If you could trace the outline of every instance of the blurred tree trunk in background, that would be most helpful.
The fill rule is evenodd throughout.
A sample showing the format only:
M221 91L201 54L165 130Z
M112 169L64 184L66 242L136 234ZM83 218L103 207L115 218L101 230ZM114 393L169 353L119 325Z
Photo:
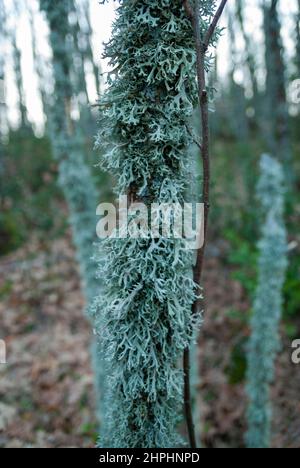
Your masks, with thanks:
M265 55L266 69L267 73L266 80L266 120L268 124L266 128L269 148L270 152L276 156L283 164L287 184L290 185L293 179L292 158L289 125L289 117L286 88L286 82L283 45L281 35L281 25L278 12L278 0L271 0L269 3L265 2L263 7L264 19L265 42L266 44Z
M80 125L78 129L81 133L85 143L86 155L86 161L91 167L94 163L93 156L91 153L91 136L96 133L96 118L93 114L89 98L88 82L88 78L87 74L94 75L95 85L98 94L99 90L99 70L94 61L91 43L91 38L93 33L89 21L88 5L77 2L72 2L72 13L70 21L70 29L72 32L73 43L72 64L72 80L74 83L74 89L76 93L80 115Z
M25 95L24 91L23 78L21 68L21 54L20 50L17 45L16 38L14 35L12 42L13 47L14 51L14 60L16 81L18 94L18 98L19 108L21 120L21 126L25 128L28 126L28 122L27 111L25 101Z
M300 0L298 0L298 11L296 17L296 58L297 74L297 78L300 79Z
M4 71L5 63L5 43L6 33L5 29L6 21L6 15L4 7L3 0L0 0L0 211L0 216L2 211L4 211L3 202L4 204L4 189L3 178L5 175L5 158L3 142L5 128L7 124L7 107L5 95L5 69Z
M74 88L78 97L80 113L85 113L85 118L88 118L87 113L90 109L88 105L89 101L88 91L86 78L85 67L85 57L83 33L80 25L78 16L79 12L76 8L75 2L72 6L73 8L72 14L73 19L69 29L72 31L73 42L74 44L74 50L72 56L72 65L74 77Z
M232 61L229 76L230 81L229 84L229 102L231 105L231 123L233 132L237 140L246 144L249 137L249 126L246 112L247 104L245 96L245 89L235 81L235 72L238 67L238 53L236 45L236 39L235 30L233 24L233 18L229 12L228 21L228 27L230 39L230 49Z
M21 123L21 127L25 129L30 127L26 105L24 84L21 61L22 59L21 50L17 43L17 36L18 28L14 28L14 30L9 33L11 36L11 43L13 48L14 68L17 89L18 95L18 100ZM14 6L17 17L21 14L20 6L15 0Z
M69 206L74 241L77 249L77 256L80 267L86 300L89 304L99 292L99 283L96 279L96 272L95 263L91 260L93 243L97 240L95 230L96 224L95 212L97 205L97 194L93 178L89 167L84 160L84 143L82 137L82 133L73 119L71 110L74 94L74 88L72 84L72 57L73 49L71 37L72 37L69 20L70 13L75 11L73 0L62 0L58 3L48 0L40 0L40 9L46 13L50 29L50 41L53 53L53 62L55 86L55 96L50 118L51 122L51 138L55 157L59 164L60 182ZM98 414L100 413L100 388L103 384L102 362L97 353L96 345L93 345L93 359L96 382Z
M0 0L0 131L2 136L4 128L7 124L7 105L5 95L5 61L6 57L5 48L6 33L5 29L6 23L6 13L4 7L3 0Z
M71 60L72 48L68 39L70 32L70 27L68 19L73 6L72 0L61 1L59 6L48 0L40 0L41 8L46 11L51 33L50 38L53 54L53 60L55 87L55 96L50 118L51 122L51 138L55 156L59 163L60 181L69 204L74 237L78 252L87 299L91 300L95 294L97 287L95 276L95 266L90 259L92 252L92 245L95 240L95 209L97 205L97 196L96 191L91 173L83 158L83 145L75 122L72 118L72 100L74 93L71 80L72 64Z
M34 13L28 1L26 5L29 13L29 18L31 34L32 45L32 49L34 65L34 69L38 79L38 84L40 96L44 114L46 118L49 114L50 110L50 97L47 91L47 86L46 65L44 60L37 49L37 33L35 24L34 19ZM47 120L46 127L46 133L48 133L47 129L48 123Z
M96 123L93 117L90 106L86 70L86 53L88 38L81 26L80 17L81 12L76 4L72 2L72 20L70 26L70 30L72 33L73 42L72 65L72 80L74 83L74 88L77 98L80 115L80 130L81 128L83 138L87 137L88 138L96 133Z
M244 11L245 3L244 5L244 0L237 0L236 5L236 14L241 30L244 39L245 45L245 61L247 65L249 72L252 88L252 93L253 95L252 100L252 104L255 111L256 119L260 117L260 100L258 87L257 76L257 66L255 56L253 39L247 33L245 28Z
M84 53L87 60L92 66L95 81L96 85L96 89L99 96L101 92L101 84L100 75L101 73L100 64L98 65L93 52L92 41L93 33L90 16L90 4L89 0L82 0L82 1L79 7L80 14L85 21L85 51Z
M3 136L5 116L6 106L5 108L4 93L4 67L3 44L3 29L2 24L3 26L3 20L1 6L1 0L0 3L0 207L1 213L3 209L4 195L2 187L3 187L3 183L2 183L4 175L4 155L3 140Z

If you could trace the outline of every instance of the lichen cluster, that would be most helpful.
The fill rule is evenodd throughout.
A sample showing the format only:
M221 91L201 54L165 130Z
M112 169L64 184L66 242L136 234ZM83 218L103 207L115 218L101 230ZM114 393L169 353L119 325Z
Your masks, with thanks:
M181 361L183 350L191 343L196 324L191 312L191 307L198 292L192 278L193 253L183 249L182 239L149 239L110 239L103 242L101 249L103 253L99 275L104 279L104 292L95 302L91 311L107 363L107 384L105 425L100 442L101 447L165 448L177 446L180 442L176 431L183 404L183 376ZM152 203L182 203L187 190L191 140L188 126L197 102L197 86L195 74L196 51L192 27L184 9L182 0L122 0L119 6L111 40L106 46L106 54L113 70L108 79L108 89L100 103L103 115L97 140L99 147L105 150L102 164L117 180L117 194L129 196L131 201L140 201L148 206ZM201 2L201 28L205 30L213 12L215 1Z
M254 305L253 315L251 324L252 332L250 340L248 353L247 392L249 397L248 420L248 431L246 437L246 443L249 448L266 448L270 447L271 429L271 420L270 385L274 378L274 365L280 345L279 332L279 325L281 317L283 300L282 290L285 278L287 263L287 236L284 221L284 205L285 195L283 171L280 163L268 155L263 155L261 162L261 175L258 185L258 195L262 210L261 216L264 221L262 226L261 239L259 243L259 276Z

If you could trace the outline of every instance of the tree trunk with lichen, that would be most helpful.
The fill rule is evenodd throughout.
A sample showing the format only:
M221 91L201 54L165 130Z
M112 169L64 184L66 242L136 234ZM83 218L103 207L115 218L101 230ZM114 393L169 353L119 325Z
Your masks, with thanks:
M87 303L91 303L94 297L99 293L100 281L96 279L96 263L92 260L93 250L93 244L96 239L95 227L96 221L97 194L91 171L84 159L84 148L81 131L77 129L71 115L71 102L74 92L71 80L71 58L72 48L69 49L68 35L71 31L68 19L69 14L74 8L73 0L62 0L58 3L51 0L40 0L40 9L46 13L50 29L50 41L53 53L53 63L55 86L55 96L50 115L50 137L52 142L54 154L59 166L59 181L69 206L71 227L77 252L77 257L80 268L83 289ZM95 378L97 415L102 417L103 373L101 357L97 345L93 344L92 353Z
M183 402L183 373L179 361L184 351L190 347L198 315L193 313L199 304L196 295L200 288L193 280L193 254L185 249L183 239L152 238L107 239L103 245L104 257L102 275L106 283L103 296L97 300L92 311L110 369L110 390L107 396L106 428L100 442L101 447L161 448L178 446L181 442L176 429L179 421ZM106 45L106 57L110 59L114 71L109 75L108 89L100 104L104 113L97 144L106 150L102 165L116 177L118 194L129 196L129 204L142 201L149 209L152 203L183 203L188 179L192 138L189 126L197 102L195 35L182 0L140 0L132 1L124 0L119 7L111 41ZM215 10L216 1L200 2L201 32L206 33ZM209 61L204 52L203 66L209 67ZM203 88L201 99L208 96L208 91Z
M68 40L70 29L68 18L69 14L73 7L73 0L63 0L58 4L48 0L40 0L41 10L46 12L50 30L50 41L53 53L53 66L55 86L55 96L50 115L50 136L52 143L55 157L59 165L59 179L70 208L70 218L80 266L85 293L88 301L92 299L97 289L97 282L95 278L95 266L91 260L93 242L95 241L95 212L97 204L97 198L96 191L91 173L83 158L83 145L71 114L71 103L74 93L71 78L71 56L72 49Z
M285 197L284 176L281 164L270 156L264 155L261 160L261 174L258 185L258 197L261 208L261 218L262 222L261 239L258 245L260 254L258 268L259 266L258 285L256 291L251 324L251 334L248 351L247 390L249 401L247 414L248 428L246 436L246 443L248 448L269 448L271 443L271 430L272 414L270 386L274 380L275 372L275 360L280 347L280 337L279 328L282 311L283 297L282 290L284 283L287 265L287 235L284 220L284 203Z
M98 330L110 367L110 392L107 396L106 432L100 442L101 447L161 448L179 446L180 440L177 431L183 400L183 373L178 363L185 347L190 345L194 327L191 310L195 297L195 287L192 277L192 254L183 248L182 239L110 239L104 242L105 263L102 272L106 282L105 291L92 312L99 325ZM180 0L149 1L141 0L134 2L122 1L118 11L112 39L105 50L115 69L115 78L109 78L109 87L101 103L104 107L103 128L99 135L99 145L107 147L103 165L117 177L119 194L128 194L130 202L142 201L148 207L153 203L183 203L189 165L189 151L191 140L187 126L197 99L195 72L195 52L193 32Z

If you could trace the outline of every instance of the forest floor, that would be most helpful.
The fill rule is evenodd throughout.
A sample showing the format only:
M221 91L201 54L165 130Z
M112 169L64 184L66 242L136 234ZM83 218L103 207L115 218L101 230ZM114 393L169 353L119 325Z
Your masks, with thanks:
M0 365L0 448L32 447L37 448L93 447L96 439L96 427L93 392L92 388L93 380L89 357L89 353L92 331L82 312L84 304L81 294L78 274L70 239L53 241L50 245L33 242L20 250L0 260L0 338L5 339L7 346L7 365ZM245 345L249 331L247 324L249 305L246 295L240 283L232 279L231 268L218 256L208 256L204 281L207 307L200 339L199 360L201 369L200 398L200 409L202 417L202 435L204 446L212 448L234 448L243 447L243 436L246 427L245 420L246 401L244 388L245 354ZM278 360L276 383L273 388L274 416L273 447L300 448L300 404L299 399L300 373L291 362L291 342L283 335L283 348Z

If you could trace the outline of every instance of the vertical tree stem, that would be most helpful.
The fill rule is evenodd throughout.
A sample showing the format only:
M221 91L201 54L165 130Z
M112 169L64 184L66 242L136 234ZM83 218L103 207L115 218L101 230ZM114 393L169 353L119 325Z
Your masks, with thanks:
M202 140L200 158L202 162L203 170L203 184L202 201L204 204L204 243L201 249L198 250L196 264L194 270L194 281L199 290L202 276L206 243L206 238L210 205L210 142L208 97L206 85L205 56L208 47L226 4L228 0L222 0L204 39L201 36L199 12L200 14L200 4L199 0L195 0L194 5L194 12L188 1L184 1L184 6L188 16L192 23L195 37L196 55L196 61L198 84L198 92L201 118ZM191 448L196 448L195 424L193 420L191 399L190 378L190 349L188 346L184 352L184 358L183 360L185 392L184 390L185 411L188 430ZM194 315L199 314L200 302L200 294L194 303L192 310Z

